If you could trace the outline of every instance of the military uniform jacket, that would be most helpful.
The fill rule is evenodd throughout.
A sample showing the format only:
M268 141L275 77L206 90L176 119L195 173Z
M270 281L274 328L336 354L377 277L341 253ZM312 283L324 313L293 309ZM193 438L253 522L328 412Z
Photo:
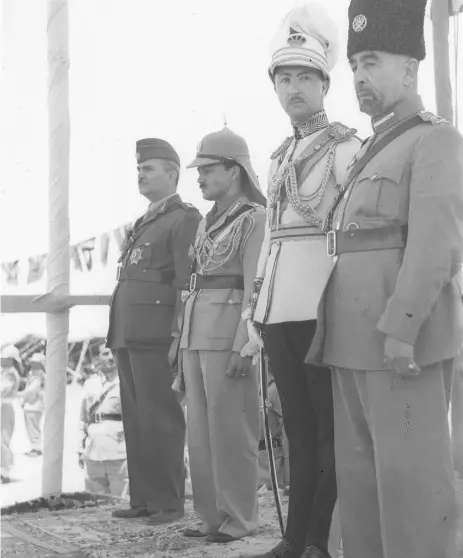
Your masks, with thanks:
M386 335L413 345L418 366L428 365L456 356L463 339L462 306L455 278L461 266L463 241L463 139L452 125L427 113L421 113L423 121L391 142L369 161L346 192L334 216L334 229L346 231L349 227L375 228L393 225L408 226L408 237L405 248L384 249L340 254L319 309L318 329L307 360L339 367L363 370L381 370L386 368L384 361L384 344ZM395 108L391 118L392 125L422 110L421 98L405 101Z
M320 298L333 265L332 260L327 254L325 235L321 229L337 195L337 189L344 180L347 167L360 146L360 140L354 136L355 131L335 122L324 128L301 139L289 138L274 155L269 174L268 206L265 236L258 264L257 277L264 279L254 314L254 320L263 324L316 319ZM298 194L291 192L292 172L294 172L294 184ZM278 237L274 240L274 233L287 233L287 236ZM313 212L306 209L309 205L314 208ZM282 202L277 201L279 195Z
M245 324L241 319L243 308L247 303L255 276L257 263L264 234L265 218L265 210L260 206L249 201L245 197L241 197L212 221L210 213L200 224L195 244L195 250L191 252L191 258L195 259L197 272L204 275L235 275L244 277L244 289L206 289L192 292L186 300L180 348L194 350L232 350L240 352L248 341L247 329Z
M152 212L136 222L123 249L120 264L120 275L112 299L110 313L110 323L107 341L108 346L114 349L123 347L132 348L149 348L156 345L169 343L172 339L171 335L178 336L177 315L180 308L180 288L186 281L189 274L189 262L188 251L195 238L197 227L201 217L197 209L183 202L177 194L166 200Z
M90 460L99 461L126 459L126 447L122 420L103 420L97 423L90 415L89 410L101 397L103 393L107 392L106 398L95 408L95 414L103 414L121 415L121 407L119 379L116 377L112 382L93 378L86 382L80 410L80 432L81 436L80 447L82 448L84 457Z

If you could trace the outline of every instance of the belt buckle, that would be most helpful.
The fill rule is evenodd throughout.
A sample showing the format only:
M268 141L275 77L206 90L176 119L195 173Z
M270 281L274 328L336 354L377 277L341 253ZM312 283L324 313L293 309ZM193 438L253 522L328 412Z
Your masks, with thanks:
M336 231L332 230L327 233L327 254L332 257L336 256L337 242L336 235Z
M95 423L100 423L102 420L101 413L95 413Z
M190 277L189 288L190 293L196 290L197 278L197 273L192 273Z

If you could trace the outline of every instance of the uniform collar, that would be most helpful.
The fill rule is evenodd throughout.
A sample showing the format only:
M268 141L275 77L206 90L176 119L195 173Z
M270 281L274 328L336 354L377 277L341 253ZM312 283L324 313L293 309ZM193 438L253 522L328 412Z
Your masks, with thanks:
M321 110L313 115L305 122L301 124L293 124L294 136L296 140L302 139L320 130L328 127L329 121L325 110Z
M216 203L211 211L206 215L206 224L208 229L214 225L214 227L222 222L222 220L246 203L250 203L248 199L241 193L236 196L237 197L230 198L229 203L218 211L218 207Z
M171 206L180 201L180 197L178 193L174 193L156 202L151 203L148 208L142 219L143 224L147 221L152 219L161 213L165 212Z
M379 134L403 120L424 109L421 97L417 95L409 99L405 99L396 104L392 110L383 116L372 119L372 127L375 134Z

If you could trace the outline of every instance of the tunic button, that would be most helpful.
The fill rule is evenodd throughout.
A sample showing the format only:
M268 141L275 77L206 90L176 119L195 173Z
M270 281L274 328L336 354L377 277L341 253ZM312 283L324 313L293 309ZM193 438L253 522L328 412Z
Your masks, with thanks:
M231 300L229 300L228 303L231 304L234 302Z
M374 174L373 176L372 174L371 180L376 180L378 176L376 175L378 174Z
M145 268L144 270L142 270L143 273L147 271Z
M316 150L320 149L321 145L320 144L316 144L315 146L315 150Z
M336 231L340 230L340 222L338 222L340 221L336 222L335 226L335 230L338 230Z
M160 301L158 300L157 299L156 304L160 304Z
M344 194L344 199L348 199L349 195L349 192L346 191Z
M336 264L339 258L339 255L337 255L333 257L333 262Z

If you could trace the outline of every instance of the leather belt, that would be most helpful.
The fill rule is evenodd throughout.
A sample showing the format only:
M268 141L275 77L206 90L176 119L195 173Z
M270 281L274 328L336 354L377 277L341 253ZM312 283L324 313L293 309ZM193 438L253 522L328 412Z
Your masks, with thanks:
M233 289L244 290L244 277L239 275L202 275L194 272L190 277L189 283L185 290L191 292L203 289Z
M174 273L171 271L161 271L154 269L148 269L143 270L143 280L166 284L171 284L174 279ZM128 268L123 268L120 266L118 266L117 275L117 282L127 278L127 274L123 272Z
M348 230L344 231L330 231L327 235L327 251L329 256L334 256L345 253L402 248L406 247L407 233L407 226L394 226L366 229L361 229L355 223L348 226Z
M283 443L282 438L272 438L272 447L275 448L283 447ZM266 444L265 440L260 440L259 443L259 451L267 450L266 449Z
M318 227L313 227L301 225L302 226L285 227L281 227L277 229L272 230L270 238L271 242L278 241L305 240L304 239L312 237L317 237L322 238L326 236Z
M90 422L93 423L99 423L105 421L122 421L122 416L121 414L113 413L95 413L94 418L94 420Z

